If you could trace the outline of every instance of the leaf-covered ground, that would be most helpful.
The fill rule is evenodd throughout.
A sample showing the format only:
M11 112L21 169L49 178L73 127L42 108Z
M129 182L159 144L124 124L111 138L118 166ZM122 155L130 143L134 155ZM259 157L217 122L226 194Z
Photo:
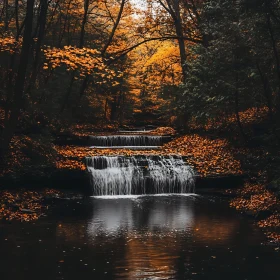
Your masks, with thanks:
M59 191L51 189L47 189L40 191L33 191L22 189L18 190L4 190L0 191L0 220L7 220L5 221L17 220L23 222L34 221L45 215L49 209L49 205L43 201L46 197L50 198L52 197L56 197L61 194Z
M276 195L272 192L266 189L264 184L258 183L246 183L242 188L235 193L236 197L230 201L230 205L240 212L248 214L255 217L257 220L257 225L262 228L267 236L271 242L275 243L280 244L280 202Z

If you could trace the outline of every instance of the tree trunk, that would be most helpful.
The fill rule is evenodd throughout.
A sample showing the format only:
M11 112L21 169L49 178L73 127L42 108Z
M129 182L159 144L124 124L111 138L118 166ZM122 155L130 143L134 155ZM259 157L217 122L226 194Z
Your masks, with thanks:
M65 109L67 104L72 91L73 84L75 79L75 72L73 72L71 76L70 84L67 91L65 96L64 101L61 108L60 113L64 113L63 112Z
M264 95L267 101L267 105L269 110L269 117L272 125L272 129L274 134L280 144L280 138L277 131L277 123L274 116L272 105L272 99L271 101L272 96L272 92L268 79L264 73L262 72L260 67L258 63L257 64L257 68L259 72L260 77L262 82L264 91Z
M279 90L280 92L280 59L277 46L277 42L275 38L274 32L271 20L271 17L268 11L269 11L269 4L266 0L265 2L267 10L266 16L267 22L267 27L270 35L272 46L273 51L275 60L276 72L278 79L278 93L276 99L276 112L279 117L280 114L280 95Z
M114 96L113 101L111 103L111 110L110 119L111 121L115 121L117 116L117 96Z
M8 0L4 0L4 7L5 13L4 26L4 30L5 32L8 31L9 23L9 7L8 2L9 4Z
M247 142L247 137L245 133L240 119L239 112L239 90L238 86L239 80L239 75L237 71L236 76L236 82L235 80L236 85L235 86L236 88L234 96L235 100L235 112L237 124L241 134L244 141Z
M187 58L186 51L185 42L183 38L184 36L183 32L181 15L180 10L179 0L174 0L174 10L175 14L174 23L176 31L176 35L178 36L178 41L180 53L181 65L182 69L183 81L185 84L187 77Z
M89 7L89 0L84 0L84 11L83 18L81 26L80 45L79 43L79 47L82 48L83 48L84 44L85 30L85 26L87 22L88 11Z
M180 8L180 0L166 0L167 5L162 2L162 0L159 0L160 3L165 10L169 13L173 20L176 34L177 35L180 54L181 65L182 71L182 78L183 76L182 82L186 83L187 75L187 64L186 66L187 58L185 45L185 41L182 24L182 20Z
M114 36L117 28L121 19L121 18L123 11L126 0L122 0L119 12L117 18L115 22L111 33L107 42L103 48L101 52L101 54L104 58L106 52L108 48L112 42Z
M107 115L108 100L108 99L107 97L105 101L104 112L104 119L107 120L108 120Z
M31 77L27 91L28 92L30 92L35 84L38 73L38 68L40 61L41 51L41 47L44 39L45 33L46 22L47 16L48 4L48 0L41 0L41 6L40 15L38 21L40 22L38 36L36 44L35 57L33 64L33 68Z
M15 0L15 16L16 24L17 34L19 34L20 30L19 22L18 13L18 0Z
M32 40L33 11L34 0L27 0L27 7L25 27L19 65L17 77L15 84L14 97L10 115L9 118L5 124L5 127L2 134L1 141L0 153L0 157L4 157L8 149L11 140L15 131L20 115L20 110L22 109L23 101L24 87L26 76L29 57L30 48Z

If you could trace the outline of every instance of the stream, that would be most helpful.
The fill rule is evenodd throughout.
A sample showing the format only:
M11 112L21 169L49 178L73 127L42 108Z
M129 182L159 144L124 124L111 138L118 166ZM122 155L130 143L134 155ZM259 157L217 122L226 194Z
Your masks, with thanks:
M18 222L0 223L0 236L1 256L0 269L2 279L22 280L63 279L152 279L226 279L239 280L278 279L279 275L280 254L275 246L263 245L265 238L261 230L254 225L252 221L240 215L228 206L228 202L216 197L188 194L184 195L154 195L106 197L89 197L81 199L70 199L58 204L49 215L33 223L22 223Z

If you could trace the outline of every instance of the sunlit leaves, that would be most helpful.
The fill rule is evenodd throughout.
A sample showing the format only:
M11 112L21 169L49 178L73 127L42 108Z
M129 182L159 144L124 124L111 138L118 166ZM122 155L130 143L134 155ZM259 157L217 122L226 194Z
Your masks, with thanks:
M0 52L7 52L11 54L13 54L17 52L19 52L20 49L22 44L22 38L20 38L17 40L12 36L8 36L6 37L0 38Z
M83 78L89 75L94 76L96 80L95 83L100 84L104 84L110 82L113 87L118 84L114 79L116 76L121 77L122 73L114 71L114 70L107 67L99 51L95 49L85 48L79 48L71 46L66 46L62 49L54 48L48 48L44 50L45 56L47 62L44 64L43 69L55 69L62 66L66 67L66 71L74 71L77 75L78 78Z

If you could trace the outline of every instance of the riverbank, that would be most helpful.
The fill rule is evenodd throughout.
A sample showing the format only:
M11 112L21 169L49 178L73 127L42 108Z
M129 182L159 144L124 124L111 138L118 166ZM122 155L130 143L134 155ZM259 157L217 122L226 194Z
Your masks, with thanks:
M9 221L15 220L23 222L28 222L35 221L42 217L46 216L46 215L53 205L55 200L63 195L60 191L52 189L33 190L21 189L15 190L0 190L0 220Z
M54 187L59 190L74 188L81 192L85 192L88 182L84 160L85 156L120 155L130 156L143 155L171 155L182 156L196 171L199 177L197 181L198 187L201 181L213 188L218 187L225 195L235 197L229 202L232 207L255 218L258 225L263 228L269 239L273 242L280 242L279 195L280 191L277 184L268 184L277 177L279 156L272 147L243 147L235 145L229 140L225 138L220 138L210 133L199 134L177 135L172 128L160 128L149 133L153 135L170 135L174 139L155 150L105 149L93 149L87 146L55 144L55 138L52 138L52 145L46 141L42 142L40 138L21 136L14 137L11 147L11 155L0 175L0 185L2 189L9 190L14 187L23 186L28 189L35 188ZM24 204L14 207L4 201L2 213L6 213L2 218L10 220L15 218L22 221L36 219L41 216L36 213L28 213L20 210L25 208ZM32 211L35 206L45 194L39 193L35 195L31 192L28 199L30 206L25 209ZM86 138L90 130L88 126L84 131L79 127L69 136ZM22 191L16 192L7 196L20 196L19 201L25 201L25 196ZM246 183L242 185L241 180L235 182L235 178L246 178ZM233 186L242 188L228 189ZM105 132L97 132L101 134Z

